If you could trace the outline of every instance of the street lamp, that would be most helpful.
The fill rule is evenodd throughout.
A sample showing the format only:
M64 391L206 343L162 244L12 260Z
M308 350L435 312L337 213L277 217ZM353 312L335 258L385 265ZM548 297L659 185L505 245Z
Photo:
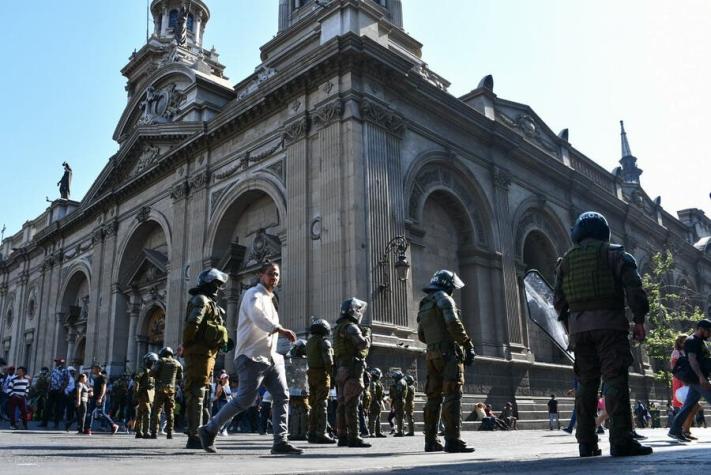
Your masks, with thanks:
M409 246L409 240L403 236L396 236L388 242L380 259L378 262L378 266L387 268L391 254L396 254L396 259L394 266L398 280L401 282L407 281L409 277L410 265L405 254ZM386 279L385 282L378 285L379 291L384 291L389 287L387 270L385 272Z

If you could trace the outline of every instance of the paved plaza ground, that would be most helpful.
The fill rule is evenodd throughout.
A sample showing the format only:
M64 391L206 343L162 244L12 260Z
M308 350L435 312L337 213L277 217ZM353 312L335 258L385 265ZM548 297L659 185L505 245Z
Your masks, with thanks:
M262 474L299 473L349 473L404 472L421 474L475 473L479 474L536 473L558 474L633 473L637 474L708 473L711 456L711 429L697 429L698 442L682 445L667 438L663 429L640 431L649 436L648 443L654 447L656 454L646 457L614 459L607 456L590 459L577 459L577 446L573 437L561 431L465 432L464 439L478 450L472 454L423 453L423 436L400 438L377 439L371 449L346 449L333 446L314 446L299 441L295 444L306 449L302 456L273 456L269 454L270 438L256 435L232 435L218 440L219 455L183 449L186 438L182 434L171 441L162 438L157 440L137 440L128 434L96 434L90 437L55 431L0 431L0 473L26 474L130 474L134 475L147 473L158 475L183 473L212 475L234 473ZM602 443L603 451L608 454L608 443Z

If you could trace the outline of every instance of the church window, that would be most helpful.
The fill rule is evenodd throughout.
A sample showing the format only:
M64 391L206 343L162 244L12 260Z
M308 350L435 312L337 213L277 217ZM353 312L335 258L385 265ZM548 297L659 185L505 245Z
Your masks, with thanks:
M176 28L177 26L178 17L179 13L178 10L171 10L169 14L169 20L168 27L171 28Z
M194 17L191 13L188 17L187 22L187 27L188 31L193 32L194 32Z

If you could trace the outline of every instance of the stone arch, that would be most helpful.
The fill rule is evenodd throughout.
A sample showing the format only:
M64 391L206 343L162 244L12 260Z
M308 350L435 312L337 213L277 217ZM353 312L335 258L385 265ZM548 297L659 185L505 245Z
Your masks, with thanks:
M85 262L79 262L71 267L63 284L57 315L59 324L56 337L57 354L65 357L68 363L74 365L80 365L84 363L84 354L77 352L77 342L86 336L89 314L89 306L91 302L91 270Z
M537 231L546 236L551 242L558 256L562 256L571 245L569 233L551 208L542 202L539 198L531 197L520 204L513 216L516 258L521 262L523 257L525 240L530 232Z
M127 234L118 252L119 258L113 272L115 288L111 341L108 359L118 365L126 365L130 368L137 368L137 352L138 338L140 330L139 323L140 318L152 305L160 304L164 310L167 291L167 278L171 252L171 241L170 228L163 215L151 209L149 213L140 213Z
M470 221L475 244L480 247L490 249L493 245L493 217L492 209L481 186L472 173L451 154L437 151L429 151L420 155L407 172L404 184L407 198L406 207L406 217L416 225L422 223L422 215L426 200L435 191L441 190L448 192L461 202L466 212L464 216Z
M228 185L211 193L211 217L204 249L204 256L210 256L215 264L220 261L228 251L234 240L234 227L232 221L237 218L248 208L253 204L253 200L268 197L274 205L276 210L276 226L269 226L273 233L275 228L282 234L286 221L286 206L285 191L281 185L269 175L262 175Z

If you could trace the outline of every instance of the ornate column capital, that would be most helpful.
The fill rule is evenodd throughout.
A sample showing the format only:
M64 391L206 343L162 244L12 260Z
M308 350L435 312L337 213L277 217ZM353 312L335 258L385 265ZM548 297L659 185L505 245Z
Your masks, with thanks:
M312 114L313 123L314 127L324 128L341 119L344 110L344 106L341 99L337 99L321 106L314 110Z
M507 170L499 167L495 167L493 171L493 181L496 187L504 190L508 190L510 186L512 181L512 177L511 173Z
M284 144L288 146L293 143L305 138L309 131L310 127L310 122L308 114L304 114L289 122L284 125L283 138Z
M189 178L188 182L189 190L192 192L196 192L201 190L207 186L209 182L211 174L209 170L204 169L193 176Z
M405 131L405 123L403 119L400 115L383 105L381 105L369 99L365 98L360 103L360 113L363 120L368 121L383 128L389 132L397 136L402 136Z
M183 181L176 184L172 187L170 195L173 201L178 201L186 198L189 194L190 188L187 181Z

